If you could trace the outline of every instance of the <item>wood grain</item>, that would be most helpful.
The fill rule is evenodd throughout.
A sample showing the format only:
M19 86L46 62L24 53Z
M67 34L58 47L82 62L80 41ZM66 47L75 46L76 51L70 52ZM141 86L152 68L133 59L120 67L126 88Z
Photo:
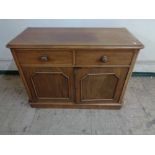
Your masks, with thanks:
M26 79L28 85L31 90L32 91L30 91L33 97L33 101L38 102L36 101L42 100L44 101L48 100L56 102L61 101L61 102L64 101L65 102L73 100L73 73L72 68L47 68L35 67L37 68L31 67L24 67L23 69L24 75Z
M119 103L123 103L123 97L125 93L126 87L127 89L128 82L132 74L132 71L137 58L139 50L135 50L134 52L134 56L133 56L131 64L127 75L126 78L123 88L119 101Z
M130 65L133 55L133 51L131 50L77 50L76 53L76 65L94 65L92 66L97 65L101 66L104 65ZM100 59L104 56L108 57L107 58L107 62L100 61L102 60Z
M134 48L136 49L143 48L143 44L134 37L127 29L123 28L28 28L18 36L9 43L8 43L7 47L12 48L28 48L26 47L33 48L63 48L67 46L67 48L83 48L81 47L88 48L118 48Z
M119 109L123 106L121 104L115 103L99 104L101 103L95 104L75 104L74 102L68 103L67 104L63 102L59 103L42 102L39 102L35 103L31 102L31 104L30 104L32 108L62 108L66 109L64 108L75 109Z
M29 100L32 101L33 100L32 97L31 93L30 88L27 83L25 77L21 66L17 57L14 49L11 49L11 52L15 61L17 68L18 68L21 80L22 80L27 92L28 96L29 96Z
M73 55L72 51L66 50L54 50L38 49L40 50L36 49L32 50L33 49L29 49L25 50L21 49L20 50L16 50L16 54L20 63L20 64L25 65L31 65L31 64L35 65L39 64L37 65L50 65L48 64L57 65L72 65L73 63ZM45 56L46 58L47 56L47 60L42 60L41 58Z
M100 103L104 104L111 103L118 103L119 97L121 93L128 70L128 68L79 68L77 69L76 78L76 102L79 103L91 103L95 104Z

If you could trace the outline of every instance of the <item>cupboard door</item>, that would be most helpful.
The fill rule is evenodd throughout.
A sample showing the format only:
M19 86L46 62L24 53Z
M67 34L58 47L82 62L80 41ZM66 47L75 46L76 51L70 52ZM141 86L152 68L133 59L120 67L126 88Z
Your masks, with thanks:
M24 67L23 69L27 83L30 89L31 93L33 97L32 101L35 102L39 101L37 100L50 101L48 100L52 101L53 100L54 102L59 101L72 101L73 99L73 93L72 95L73 89L73 69L71 68L62 68L38 67Z
M77 68L76 71L76 102L79 103L104 103L102 104L109 103L117 103L119 102L119 98L121 94L126 77L127 76L128 68L112 68L108 67L110 68Z

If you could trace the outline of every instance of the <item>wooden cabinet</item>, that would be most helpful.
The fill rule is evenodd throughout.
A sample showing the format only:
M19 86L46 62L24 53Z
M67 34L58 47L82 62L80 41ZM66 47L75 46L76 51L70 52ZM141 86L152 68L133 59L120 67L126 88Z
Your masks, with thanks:
M113 28L109 29L105 28L28 28L8 44L8 46L11 50L15 61L19 70L20 75L22 79L28 94L31 107L48 108L120 108L122 105L122 101L124 93L139 51L143 46L140 42L129 33L126 29L120 28Z

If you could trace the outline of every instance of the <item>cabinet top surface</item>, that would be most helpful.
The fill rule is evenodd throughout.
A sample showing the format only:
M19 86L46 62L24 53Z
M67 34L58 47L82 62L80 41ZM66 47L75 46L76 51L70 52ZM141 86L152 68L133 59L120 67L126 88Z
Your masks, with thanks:
M90 48L88 47L101 48L130 48L139 49L143 48L143 44L139 41L125 28L28 28L25 30L15 38L11 41L8 43L7 47L12 48L59 48L57 47L68 48L81 48L85 47Z

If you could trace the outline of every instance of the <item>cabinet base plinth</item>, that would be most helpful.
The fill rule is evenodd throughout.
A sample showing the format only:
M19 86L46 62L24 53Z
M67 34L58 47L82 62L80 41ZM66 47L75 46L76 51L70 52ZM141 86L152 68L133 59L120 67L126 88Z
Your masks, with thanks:
M99 104L100 103L92 104L85 104L69 103L45 103L41 102L43 103L37 102L39 103L30 103L30 106L33 108L59 108L74 109L120 109L122 106L122 104L116 103L110 103L104 104L106 103L102 104L101 103Z

